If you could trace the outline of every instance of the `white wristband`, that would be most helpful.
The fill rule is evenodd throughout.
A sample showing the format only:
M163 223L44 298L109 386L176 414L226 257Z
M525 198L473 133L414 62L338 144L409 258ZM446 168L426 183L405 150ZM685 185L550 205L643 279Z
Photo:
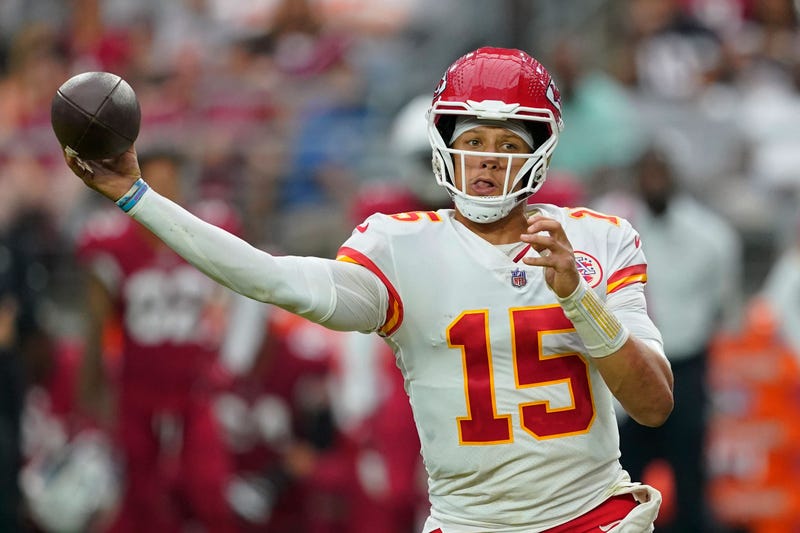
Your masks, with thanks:
M572 294L564 298L557 298L565 314L572 322L578 334L586 347L588 355L595 358L601 358L612 354L619 350L629 337L629 333L627 329L605 305L582 278L581 282Z

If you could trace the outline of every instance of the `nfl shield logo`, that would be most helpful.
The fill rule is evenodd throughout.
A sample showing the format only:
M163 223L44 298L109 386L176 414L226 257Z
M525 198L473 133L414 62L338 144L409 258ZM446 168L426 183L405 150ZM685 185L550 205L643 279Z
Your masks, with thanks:
M518 268L512 271L511 276L511 280L512 286L517 287L522 287L526 285L527 281L526 272Z

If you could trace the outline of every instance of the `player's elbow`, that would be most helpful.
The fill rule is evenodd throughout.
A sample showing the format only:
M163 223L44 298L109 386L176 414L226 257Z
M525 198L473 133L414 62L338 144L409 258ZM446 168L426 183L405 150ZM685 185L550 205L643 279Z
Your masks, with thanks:
M671 388L665 388L658 393L653 395L645 408L639 410L635 413L630 413L633 419L641 425L649 427L658 427L663 425L669 417L674 407L674 398Z

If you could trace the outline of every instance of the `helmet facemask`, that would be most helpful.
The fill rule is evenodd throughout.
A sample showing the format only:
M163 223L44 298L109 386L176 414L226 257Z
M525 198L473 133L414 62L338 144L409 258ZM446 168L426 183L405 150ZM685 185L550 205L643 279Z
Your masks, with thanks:
M548 163L557 143L559 125L550 110L528 108L496 101L473 102L469 100L465 103L439 101L434 104L428 113L428 135L433 151L433 170L437 183L448 191L460 213L474 222L489 223L504 218L517 206L538 190L545 180ZM452 135L454 121L457 116L468 116L487 121L487 125L502 127L503 122L513 120L524 125L533 139L533 150L529 153L499 153L454 149L444 140ZM502 194L495 196L470 195L467 191L467 180L463 178L460 189L455 182L455 165L460 165L461 175L466 176L466 157L496 157L505 171ZM524 159L522 166L512 176L513 164Z

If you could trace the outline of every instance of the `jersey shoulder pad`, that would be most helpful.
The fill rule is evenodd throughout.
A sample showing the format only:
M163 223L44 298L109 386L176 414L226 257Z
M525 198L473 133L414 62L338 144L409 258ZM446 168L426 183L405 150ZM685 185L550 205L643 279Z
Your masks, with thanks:
M581 232L600 236L610 244L629 242L637 247L640 243L638 234L628 220L620 216L598 211L585 207L565 209L565 226L569 225Z
M623 217L599 211L586 207L577 207L573 208L565 208L566 212L568 218L582 223L594 225L609 225L609 227L614 227L623 228L628 222Z
M399 235L416 233L431 225L442 222L446 215L438 211L412 211L408 212L390 214L376 213L367 218L365 221L355 227L354 234L366 234L370 232L379 233L385 235Z

